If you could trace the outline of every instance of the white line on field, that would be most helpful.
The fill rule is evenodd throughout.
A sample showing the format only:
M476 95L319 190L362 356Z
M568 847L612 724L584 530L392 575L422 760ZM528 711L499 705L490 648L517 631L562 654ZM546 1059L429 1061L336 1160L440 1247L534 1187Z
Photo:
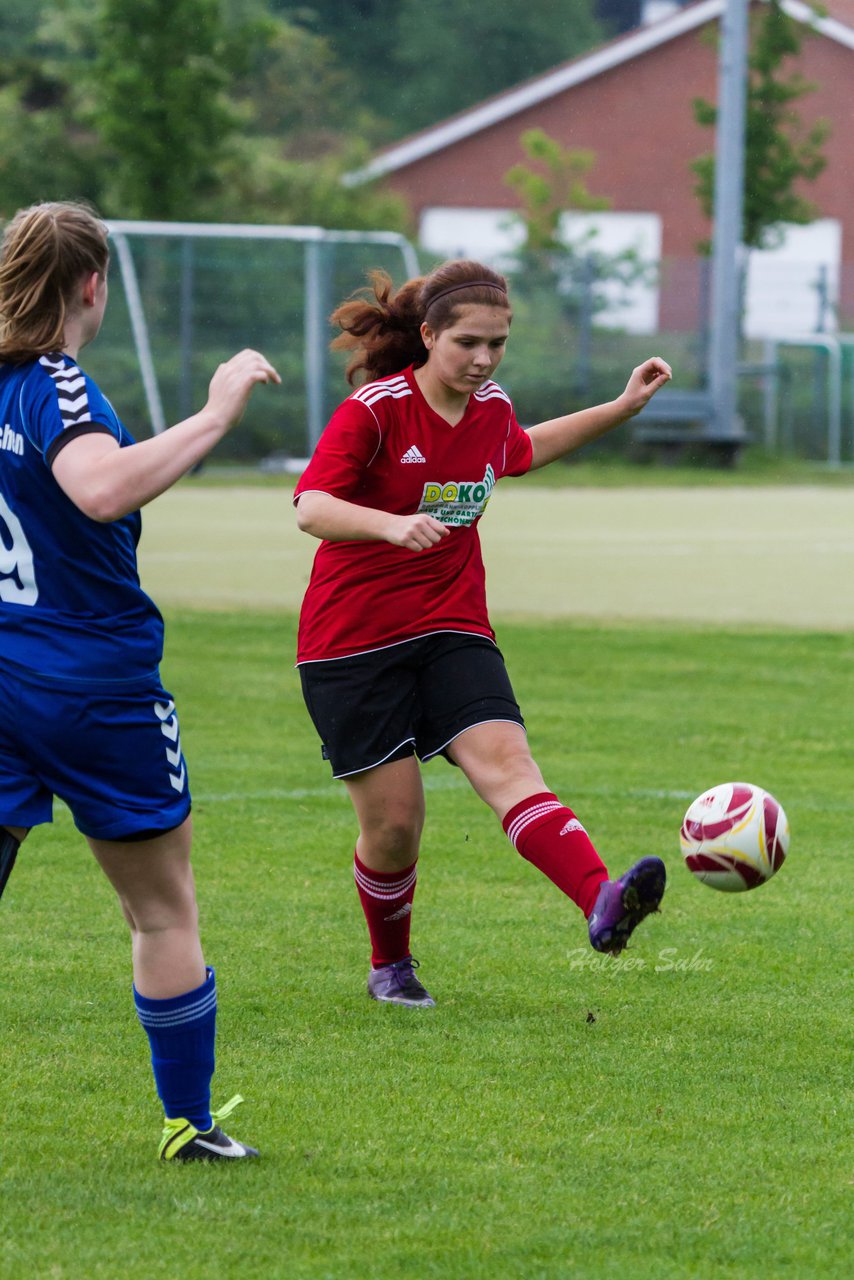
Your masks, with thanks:
M343 804L349 802L345 787L326 786L311 788L274 788L258 791L232 792L194 792L195 803L211 805L244 801L297 801L316 798ZM670 800L685 804L696 798L696 791L650 788L579 787L579 789L559 788L572 801L578 796L603 798L608 801L635 800ZM807 813L854 813L854 802L818 800L814 803L799 802L798 815L802 818ZM450 777L446 779L424 779L425 790L429 792L471 790L463 777Z

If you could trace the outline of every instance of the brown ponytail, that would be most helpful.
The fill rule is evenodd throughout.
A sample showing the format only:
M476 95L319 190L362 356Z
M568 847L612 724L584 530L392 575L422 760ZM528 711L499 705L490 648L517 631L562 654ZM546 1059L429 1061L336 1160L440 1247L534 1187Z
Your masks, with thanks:
M411 279L394 294L391 278L382 270L369 273L370 286L339 305L329 319L343 331L331 344L332 349L354 352L347 368L347 379L352 385L360 373L366 382L396 373L411 364L423 364L428 356L419 331L425 320L436 334L453 325L461 307L471 303L510 309L505 278L482 264L468 260L454 260L442 264L426 276Z
M106 273L109 257L107 227L87 206L71 202L50 202L35 205L18 212L6 227L0 251L0 362L21 363L35 356L62 349L65 341L65 322L75 290L85 276L95 271L102 275Z

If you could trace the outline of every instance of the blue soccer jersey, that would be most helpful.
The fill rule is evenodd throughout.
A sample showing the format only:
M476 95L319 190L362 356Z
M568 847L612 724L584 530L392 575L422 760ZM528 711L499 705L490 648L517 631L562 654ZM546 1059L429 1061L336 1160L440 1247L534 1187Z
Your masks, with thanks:
M55 680L133 680L155 671L162 655L163 625L159 611L140 586L135 555L141 529L141 516L137 511L110 523L100 523L83 514L54 481L51 468L57 453L75 436L93 431L108 432L125 448L134 441L97 385L67 355L44 355L19 366L0 366L0 658Z

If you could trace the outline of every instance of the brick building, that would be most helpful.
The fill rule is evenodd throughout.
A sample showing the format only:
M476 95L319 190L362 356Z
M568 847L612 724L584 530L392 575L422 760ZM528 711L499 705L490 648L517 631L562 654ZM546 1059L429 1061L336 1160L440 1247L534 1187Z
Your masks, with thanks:
M540 127L566 147L594 151L596 161L586 180L593 194L609 197L614 214L655 216L657 252L676 275L676 284L662 290L660 322L680 326L680 310L696 306L678 280L680 262L696 261L697 245L712 232L695 196L691 161L714 146L713 132L696 124L691 104L694 98L717 99L717 51L711 36L724 11L724 0L702 0L624 34L596 49L383 150L351 180L378 178L407 199L429 247L429 227L437 209L458 217L461 228L468 214L485 209L497 215L518 205L515 194L503 179L510 166L526 159L518 141L525 130ZM817 88L796 102L796 109L806 127L821 117L831 122L831 134L824 148L828 164L818 179L802 192L821 211L833 281L842 327L854 328L854 0L824 0L825 17L818 17L800 0L783 0L786 12L813 31L805 34L797 69Z

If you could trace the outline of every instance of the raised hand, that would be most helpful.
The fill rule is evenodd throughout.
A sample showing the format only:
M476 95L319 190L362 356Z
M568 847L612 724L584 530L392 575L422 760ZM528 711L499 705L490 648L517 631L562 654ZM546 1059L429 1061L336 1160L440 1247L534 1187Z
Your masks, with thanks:
M656 356L647 360L633 370L621 398L631 413L638 413L662 386L672 378L672 369L662 358Z
M223 418L227 428L236 425L241 419L254 386L259 383L282 383L277 371L261 353L251 349L244 349L216 369L209 386L207 408Z

